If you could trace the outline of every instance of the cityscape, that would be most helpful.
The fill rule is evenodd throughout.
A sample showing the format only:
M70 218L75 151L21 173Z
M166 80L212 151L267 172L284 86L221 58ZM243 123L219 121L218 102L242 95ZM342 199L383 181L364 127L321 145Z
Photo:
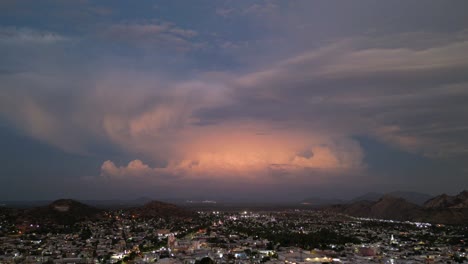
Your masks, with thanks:
M449 224L453 220L449 218L440 223L419 222L407 220L398 220L353 216L337 212L335 206L283 205L280 210L274 205L253 206L243 205L246 210L239 210L241 205L218 207L216 201L195 202L191 200L180 206L151 200L140 206L109 209L100 209L69 199L56 200L47 206L18 209L3 207L0 222L0 263L182 263L187 264L216 263L467 263L468 235L467 213L468 191L457 196L445 200L446 194L426 201L425 206L431 206L439 212L449 209L453 218L457 211L465 213L464 224ZM390 198L385 196L376 201L380 203ZM440 203L446 204L450 209L441 207ZM403 215L404 211L396 214Z

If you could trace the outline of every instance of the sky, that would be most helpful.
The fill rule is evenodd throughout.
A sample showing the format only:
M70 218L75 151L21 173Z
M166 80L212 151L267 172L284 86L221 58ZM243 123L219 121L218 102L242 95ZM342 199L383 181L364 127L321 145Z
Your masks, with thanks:
M468 1L392 1L226 0L212 1L146 0L132 1L110 0L2 0L0 6L0 200L19 200L69 198L84 199L127 199L139 197L249 201L298 201L307 197L348 198L368 192L412 191L432 194L457 193L468 187Z

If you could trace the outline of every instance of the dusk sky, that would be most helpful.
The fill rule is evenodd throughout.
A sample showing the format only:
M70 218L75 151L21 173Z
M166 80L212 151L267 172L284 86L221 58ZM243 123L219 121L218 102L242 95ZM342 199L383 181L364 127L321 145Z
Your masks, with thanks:
M0 200L19 200L68 198L85 199L127 199L147 196L159 199L227 199L247 201L296 201L313 196L348 198L368 192L413 191L431 194L456 193L468 187L468 1L267 1L222 0L214 1L140 0L136 1L46 0L41 1L1 0L0 5Z

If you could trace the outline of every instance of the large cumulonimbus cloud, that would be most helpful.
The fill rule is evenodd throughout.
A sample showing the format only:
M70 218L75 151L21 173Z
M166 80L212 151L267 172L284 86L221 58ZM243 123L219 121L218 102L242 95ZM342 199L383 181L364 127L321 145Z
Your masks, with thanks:
M2 77L12 85L40 82L44 93L52 96L31 96L27 88L20 89L14 94L4 92L3 113L10 113L7 117L35 137L70 151L86 152L86 143L100 138L150 162L162 162L168 165L161 169L142 168L137 170L129 165L142 164L136 161L125 167L119 167L107 160L102 167L103 174L121 176L141 173L147 176L160 174L188 177L217 177L224 175L264 175L280 169L285 174L307 174L308 169L340 171L364 169L363 151L353 136L368 135L398 146L405 150L432 156L463 155L466 144L460 134L466 129L459 121L467 112L461 98L467 98L465 86L468 61L462 54L468 54L468 42L462 41L421 50L380 48L356 49L356 42L346 41L294 56L246 74L207 74L182 82L160 77L153 77L150 73L115 70L93 75L93 80L87 80L78 95L66 92L60 99L66 102L66 112L54 110L64 107L63 103L52 102L58 91L47 87L64 84L64 80L50 80L27 74ZM23 106L15 111L12 102ZM300 153L314 153L308 157Z
M183 25L159 19L118 19L105 24L101 16L94 27L89 26L79 37L70 32L57 32L26 27L0 27L0 82L0 116L10 126L28 136L69 153L99 158L100 170L87 180L114 182L135 181L173 186L180 182L203 181L285 184L293 180L300 183L348 180L357 175L364 175L370 180L368 154L360 141L361 137L370 138L390 148L430 160L448 160L463 161L456 165L462 167L468 156L468 142L466 138L468 114L468 41L466 25L431 31L420 30L416 27L406 30L402 22L389 29L384 22L378 29L362 34L360 26L350 25L341 31L334 23L321 28L305 10L319 14L317 9L302 8L311 5L304 1L284 6L279 0L253 4L244 2L238 6L219 6L212 10L215 21L251 24L241 38L214 32L215 26L205 31L187 24ZM375 17L365 9L362 18L366 21L385 19ZM337 21L357 23L349 14L343 14ZM96 151L97 146L112 149L115 153ZM94 49L82 51L89 46Z

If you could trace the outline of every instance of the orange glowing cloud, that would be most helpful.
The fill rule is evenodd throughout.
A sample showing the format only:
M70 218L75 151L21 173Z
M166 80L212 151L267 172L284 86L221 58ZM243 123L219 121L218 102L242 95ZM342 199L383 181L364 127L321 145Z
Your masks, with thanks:
M168 161L168 165L163 168L151 168L138 160L132 161L125 167L118 167L110 161L106 161L102 166L102 174L120 177L140 175L169 175L195 179L208 178L222 178L234 176L238 178L254 180L267 180L272 172L280 170L284 173L300 173L306 170L319 170L336 171L353 170L362 168L363 153L358 144L351 140L342 139L338 141L330 137L308 132L281 130L276 130L263 124L244 122L242 123L231 123L210 127L190 126L176 136L181 140L174 142L171 148L173 152ZM258 131L269 131L268 133L256 132ZM158 153L157 147L153 152Z

